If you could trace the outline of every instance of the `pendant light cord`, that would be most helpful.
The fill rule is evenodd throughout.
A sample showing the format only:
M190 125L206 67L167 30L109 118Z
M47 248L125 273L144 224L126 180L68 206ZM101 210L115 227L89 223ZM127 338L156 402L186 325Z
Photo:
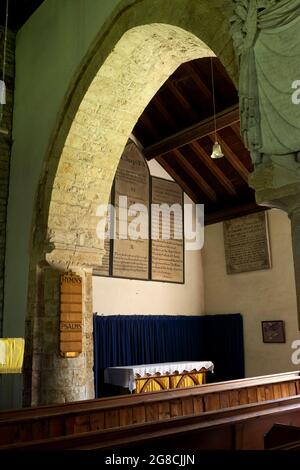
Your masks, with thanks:
M3 81L5 81L6 63L6 58L7 40L8 22L8 6L9 0L6 0L6 12L5 25L4 38L3 57L3 74L2 72Z
M213 60L212 56L211 58L210 56L211 67L211 71L212 89L213 107L214 126L215 142L217 141L217 134L216 117L216 113L215 98L215 94L214 79Z

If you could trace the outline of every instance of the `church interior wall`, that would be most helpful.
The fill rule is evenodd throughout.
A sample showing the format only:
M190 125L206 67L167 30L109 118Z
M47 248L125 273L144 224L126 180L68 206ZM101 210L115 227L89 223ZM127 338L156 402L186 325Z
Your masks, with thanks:
M30 403L42 403L57 401L68 400L75 398L68 395L72 365L65 391L60 364L51 365L52 383L56 386L51 391L43 384L40 365L46 357L44 337L50 340L53 351L57 351L57 337L53 335L53 325L59 320L56 305L58 298L44 299L43 287L62 271L71 268L88 279L91 272L87 272L98 258L100 264L102 249L95 235L96 218L93 210L99 203L107 203L112 180L123 148L139 116L162 84L182 62L216 53L234 80L238 74L228 22L224 21L231 13L231 8L222 8L227 2L221 0L208 9L209 1L170 0L148 0L137 2L125 0L118 2L81 2L81 8L74 9L70 2L46 0L18 33L16 51L16 78L12 159L7 228L10 234L6 250L6 273L4 327L4 336L25 336L30 347L28 363L35 363L30 388L37 397ZM89 294L85 293L85 365L91 377L92 371L91 323L92 309ZM79 159L82 149L92 160L92 171L87 172L86 155ZM85 190L92 185L94 192L88 202ZM90 389L81 393L80 398L92 397ZM154 40L153 50L148 53L140 45L151 46ZM150 42L136 30L150 34ZM121 60L115 49L120 42ZM87 114L87 122L79 122L83 115ZM54 273L45 265L45 256ZM78 388L85 388L78 378ZM102 80L108 85L109 90L105 89ZM95 205L83 206L90 201ZM88 91L90 99L84 100ZM99 127L104 131L98 135ZM125 41L118 40L126 35ZM83 232L89 236L82 237Z
M163 282L142 281L93 276L93 310L99 314L108 315L125 314L123 315L140 314L149 315L153 314L158 315L199 315L204 313L204 294L203 285L202 254L201 250L185 251L185 284L175 284ZM162 178L172 180L172 179L156 161L154 160L148 162L151 175ZM184 198L184 204L193 203L185 193Z
M299 339L297 316L297 305L291 237L290 221L286 213L275 209L268 211L269 230L271 254L271 269L227 275L226 270L223 231L222 223L207 226L205 230L205 240L203 253L204 273L205 314L230 313L239 313L243 314L244 331L245 365L247 377L290 371L299 369L299 365L293 365L291 358L293 352L292 345L293 341ZM261 322L267 320L283 320L285 325L286 343L263 343Z

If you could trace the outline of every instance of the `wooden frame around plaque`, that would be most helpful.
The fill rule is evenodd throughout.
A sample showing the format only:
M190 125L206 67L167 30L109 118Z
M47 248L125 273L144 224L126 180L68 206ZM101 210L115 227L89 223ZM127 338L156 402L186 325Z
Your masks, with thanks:
M82 351L82 278L71 271L61 274L60 281L60 352L61 356L70 358L78 356Z

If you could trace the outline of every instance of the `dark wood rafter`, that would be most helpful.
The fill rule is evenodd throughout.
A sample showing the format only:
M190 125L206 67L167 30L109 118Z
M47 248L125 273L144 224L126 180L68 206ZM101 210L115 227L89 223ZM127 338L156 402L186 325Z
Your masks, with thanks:
M236 136L240 139L242 139L240 132L240 122L235 122L237 123L234 123L230 126L231 128L234 132Z
M248 170L240 160L238 157L232 150L219 133L217 133L217 137L218 141L222 148L225 157L240 176L244 181L248 184L249 171ZM215 135L210 134L209 137L214 144L215 141Z
M145 126L151 133L151 134L157 138L161 137L160 136L160 135L156 128L146 113L142 114L141 118L140 118L142 122Z
M172 80L173 79L171 79L166 82L166 86L179 102L180 104L186 111L194 120L198 120L198 115L194 110L192 106L189 102L181 92L175 85Z
M217 113L214 121L212 105L211 60L209 56L182 64L164 84L144 111L133 132L142 145L144 155L147 160L155 159L183 189L194 202L205 204L206 224L214 223L265 209L256 205L254 191L248 186L248 177L253 168L250 153L245 147L240 132L240 121L237 91L221 62L215 57L213 58L216 107ZM225 157L219 160L211 159L212 144L215 140L215 126L218 140L221 145Z
M181 167L183 167L185 171L186 169L187 174L190 174L201 190L207 197L209 199L215 202L217 201L217 197L216 193L206 181L197 171L187 158L186 159L180 151L181 150L175 149L173 152L177 158L176 162L177 161Z
M205 225L209 225L221 222L222 221L227 220L246 215L261 211L267 210L267 208L262 206L258 206L255 202L247 202L245 203L240 203L233 207L222 209L216 212L209 214L205 214Z
M184 180L182 177L177 174L170 164L165 161L162 157L158 157L157 160L158 162L165 170L179 185L187 195L191 198L193 202L197 203L199 199L199 198L196 194Z
M154 144L144 149L144 154L147 159L150 160L173 150L176 149L207 136L214 132L214 118L211 117L196 124ZM236 105L216 115L216 124L217 130L223 129L239 121L239 107Z
M174 129L178 129L178 125L172 115L162 104L157 96L155 96L152 100L153 104L159 112L164 118L169 123L170 123L173 128Z
M203 81L200 76L195 69L195 67L192 62L188 62L186 65L187 70L190 72L191 77L199 89L199 90L207 99L211 100L212 98L212 93L211 91L206 85Z
M194 151L194 152L201 160L213 175L217 178L219 182L224 188L229 195L236 197L237 193L234 186L231 182L227 177L217 165L216 161L214 161L203 147L196 141L191 143L191 147Z

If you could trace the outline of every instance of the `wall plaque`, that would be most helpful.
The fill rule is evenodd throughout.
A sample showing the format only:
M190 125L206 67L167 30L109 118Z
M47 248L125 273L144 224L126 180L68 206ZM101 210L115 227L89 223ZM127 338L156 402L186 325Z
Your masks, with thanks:
M60 354L65 357L77 357L82 351L82 281L81 277L70 271L63 274L60 279Z
M111 218L109 212L107 212L106 220L106 224L105 231L106 235L104 241L104 247L105 253L103 257L102 258L102 264L94 270L94 274L107 277L110 276L111 268L111 245L110 232L112 227ZM110 205L111 203L111 198L110 196L109 203Z
M164 227L161 215L155 214L152 207L152 248L151 267L152 271L151 276L151 280L179 283L184 283L184 248L183 225L183 192L177 183L152 176L152 204L159 205L165 204L169 207L175 205L178 209L176 217L175 212L170 211L170 239L163 239L163 235L168 228L168 223ZM159 234L159 239L154 239L153 234L156 229ZM181 239L177 238L180 233Z
M126 197L128 209L135 204L139 204L147 209L147 215L149 212L149 171L147 163L135 144L131 143L126 146L123 153L116 173L114 191L114 197L116 213L116 239L113 240L112 266L112 275L118 277L131 278L145 280L149 280L149 237L146 239L137 238L136 240L129 236L124 233L129 231L130 224L134 224L139 212L134 215L129 215L127 211L122 211L121 208L125 202Z
M251 271L268 269L271 267L267 217L267 213L264 211L223 222L223 227L225 251L227 274L232 274Z

